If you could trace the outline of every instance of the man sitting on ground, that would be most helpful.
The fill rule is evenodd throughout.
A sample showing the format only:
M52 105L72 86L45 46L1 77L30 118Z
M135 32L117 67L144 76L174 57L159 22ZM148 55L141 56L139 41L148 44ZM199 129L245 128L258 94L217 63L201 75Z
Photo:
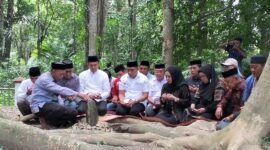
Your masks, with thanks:
M117 78L114 80L112 88L112 98L111 103L107 104L107 107L108 111L115 111L117 106L117 104L119 104L120 103L119 98L119 82L121 77L125 74L126 74L126 72L125 68L123 64L119 64L121 65L117 65L114 69L115 73L117 74Z
M98 110L98 114L101 116L105 115L107 112L107 99L110 95L110 93L111 89L108 75L103 71L99 69L99 60L97 56L88 56L88 67L89 69L80 73L79 77L80 81L80 90L84 93L85 93L92 99L96 102L96 105Z
M251 58L250 67L250 68L252 75L249 76L246 80L246 86L243 96L243 102L246 102L248 99L252 91L256 85L256 83L257 83L264 68L267 58L263 56L259 55L258 56L254 56Z
M139 68L140 73L144 74L148 79L148 80L152 80L154 77L154 75L150 73L149 69L150 71L150 65L149 61L141 61Z
M130 115L139 116L139 114L144 112L146 100L148 96L148 81L147 77L138 71L138 66L137 61L129 61L127 64L127 74L123 75L120 80L119 87L119 93L120 105L119 103L116 110L116 114L121 115Z
M40 120L42 127L46 129L51 128L47 125L49 125L57 127L61 127L70 125L76 122L77 112L76 110L59 104L58 101L58 97L59 95L68 96L77 96L83 99L84 100L89 100L89 96L86 95L72 90L68 88L60 86L61 85L56 84L57 81L62 80L63 76L65 72L65 65L61 62L53 62L51 65L51 71L49 72L44 73L39 77L35 83L33 90L33 95L30 106L33 113L40 118Z
M63 77L63 79L56 83L64 87L66 87L73 90L77 92L79 92L80 84L78 76L74 73L73 72L73 64L71 60L68 59L64 60L62 62L65 66L65 73ZM63 100L65 106L66 106L77 109L76 108L78 107L78 103L81 101L78 99L75 98L77 97L70 96L68 97L60 97L61 100Z
M167 81L165 77L165 65L163 64L156 64L154 69L155 77L153 80L149 81L149 91L148 100L148 104L146 108L145 113L148 116L155 116L158 112L161 105L160 100L161 94L161 90L163 86Z
M194 60L190 61L190 67L189 65L191 75L190 77L186 79L186 81L189 86L190 94L191 94L191 98L193 101L195 93L198 91L199 87L200 83L201 85L201 80L199 78L199 71L202 63L201 60Z
M238 72L236 68L234 69L233 69L223 72L222 73L225 82L229 89L225 95L222 99L217 106L217 108L215 114L216 118L219 119L224 118L219 122L217 124L217 130L221 129L228 125L231 122L239 115L241 108L243 105L242 99L242 95L244 91L245 87L245 81L242 77L238 76Z
M32 67L29 69L29 73L28 73L30 78L23 81L19 87L17 93L17 105L19 110L23 116L33 113L31 111L30 104L32 96L33 96L32 91L34 85L36 81L40 75L41 74L40 69L39 67Z

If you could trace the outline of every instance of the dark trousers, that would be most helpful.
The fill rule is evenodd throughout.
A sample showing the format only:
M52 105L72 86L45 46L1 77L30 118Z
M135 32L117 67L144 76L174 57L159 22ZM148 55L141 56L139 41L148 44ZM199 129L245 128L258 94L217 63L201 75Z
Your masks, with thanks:
M48 124L57 127L64 127L69 126L75 123L76 122L77 112L76 110L53 102L48 102L50 103L45 103L45 105L41 108L39 109L39 113L36 115L39 117L43 117Z
M31 110L29 102L25 100L26 101L21 101L17 102L17 105L19 110L23 116L27 115L32 113Z
M131 107L129 107L121 105L117 105L116 112L117 115L127 115L140 116L139 114L144 112L145 108L145 106L141 103L136 103Z
M98 102L94 100L96 104L98 112L98 113L100 116L104 116L107 112L107 102L105 101L100 101ZM87 102L85 101L80 101L78 105L77 112L78 110L78 114L82 114L86 113L87 107Z
M171 112L161 110L156 116L157 117L163 120L172 124L175 124L180 123L176 118Z

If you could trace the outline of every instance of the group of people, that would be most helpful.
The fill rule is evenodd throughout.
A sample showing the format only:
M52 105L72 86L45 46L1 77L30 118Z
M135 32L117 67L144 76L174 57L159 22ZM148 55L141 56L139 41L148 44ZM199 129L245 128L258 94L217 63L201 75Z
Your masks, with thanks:
M65 60L51 63L51 70L41 74L39 67L33 67L29 69L29 73L30 79L23 81L17 92L17 105L22 114L25 115L33 113L40 121L43 126L52 126L57 127L70 125L76 122L78 116L85 113L87 108L87 101L93 100L97 108L98 115L103 116L109 111L114 112L118 115L149 116L158 118L171 124L178 124L199 117L214 120L218 120L217 129L221 129L237 117L259 79L266 61L266 57L260 55L251 57L250 65L250 69L252 73L246 80L241 73L238 61L230 56L221 64L224 69L220 76L216 73L214 66L210 64L203 64L201 60L192 60L189 65L191 76L185 79L180 68L174 65L166 66L162 63L154 64L154 75L150 73L150 63L147 61L136 62L138 61L128 61L126 65L120 64L114 67L116 78L112 77L108 70L103 71L99 69L99 58L96 56L88 56L88 69L82 72L77 76L73 71L73 64L71 60Z

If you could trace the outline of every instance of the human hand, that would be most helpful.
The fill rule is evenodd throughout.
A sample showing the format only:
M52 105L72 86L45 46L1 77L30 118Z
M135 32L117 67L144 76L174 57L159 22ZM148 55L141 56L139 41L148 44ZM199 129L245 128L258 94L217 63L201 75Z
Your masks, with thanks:
M27 88L27 93L26 91L27 96L31 95L32 93L32 88Z
M216 110L215 115L217 119L220 119L222 117L223 113L223 111L221 107L218 107Z

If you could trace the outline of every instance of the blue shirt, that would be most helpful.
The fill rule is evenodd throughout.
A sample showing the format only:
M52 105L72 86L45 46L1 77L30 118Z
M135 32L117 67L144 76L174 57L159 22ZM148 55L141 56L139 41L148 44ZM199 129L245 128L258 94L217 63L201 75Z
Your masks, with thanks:
M250 75L246 80L245 85L246 83L245 89L243 95L243 99L242 97L243 102L246 102L248 99L252 91L256 84L256 78L252 75Z
M79 77L75 74L73 72L71 79L68 80L64 79L61 80L56 83L59 84L61 86L69 88L75 91L79 92L80 84Z
M35 113L39 112L39 108L41 108L43 107L45 103L52 102L54 101L52 100L57 100L57 96L59 95L70 96L77 95L78 92L77 92L65 87L63 87L55 83L53 78L50 72L45 72L47 73L43 73L36 81L33 88L33 95L32 100L30 106L33 113Z

